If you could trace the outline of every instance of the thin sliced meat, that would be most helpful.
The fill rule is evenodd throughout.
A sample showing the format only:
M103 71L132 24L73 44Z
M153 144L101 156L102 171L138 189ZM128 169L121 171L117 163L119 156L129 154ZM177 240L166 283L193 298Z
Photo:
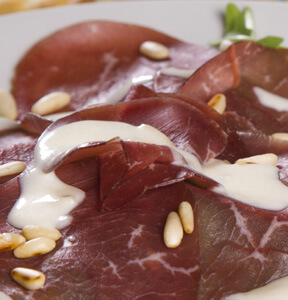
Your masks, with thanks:
M179 93L188 94L203 100L207 101L217 93L226 91L230 89L239 87L243 79L249 82L253 86L257 86L284 97L287 97L288 90L286 82L287 82L288 50L286 49L274 49L265 47L257 43L248 41L236 43L229 47L226 51L210 61L195 72L181 89Z
M33 161L33 153L36 142L35 138L24 142L22 136L17 139L20 143L6 145L0 148L0 165L1 165L16 161L21 161L25 163L26 167L31 165ZM9 180L18 175L18 172L17 174L13 174L5 176L0 176L0 184L8 180ZM15 137L11 140L15 141ZM3 197L5 197L4 194ZM0 199L1 201L1 196Z
M273 212L266 210L262 210L207 191L201 190L194 187L190 187L196 200L196 207L199 230L200 264L201 275L197 299L222 299L227 295L251 290L266 284L276 279L288 275L287 258L288 260L288 249L285 242L288 236L288 216L287 209L279 212Z
M156 93L150 89L142 85L136 85L131 88L125 100L126 101L131 101L136 100L140 97L152 98L156 96L165 98L168 96L172 97L189 104L194 107L198 109L211 118L211 122L216 122L227 136L227 140L226 147L222 149L223 151L219 153L218 158L227 160L233 162L240 158L246 157L251 155L255 152L249 152L245 144L240 135L239 130L245 130L249 132L249 130L255 131L255 127L251 124L245 118L240 116L236 113L230 111L226 112L222 115L220 114L210 106L206 103L200 100L194 98L190 96L181 94L172 94Z
M98 165L97 169L99 174L100 180L98 183L100 192L100 202L101 210L113 210L127 204L148 190L168 185L187 180L192 184L205 188L212 188L218 185L217 183L194 170L190 168L184 158L174 150L166 146L161 146L139 142L124 142L117 138L110 141L81 146L71 149L71 151L63 154L54 164L50 165L49 171L55 170L57 175L57 169L62 164L93 157L97 159ZM96 172L92 168L91 172Z
M87 198L73 214L73 224L63 231L63 239L57 242L57 247L52 253L22 261L21 266L42 270L46 276L46 285L39 291L26 291L10 279L10 274L6 271L19 266L19 259L14 258L11 253L2 253L0 259L1 264L0 279L1 290L16 300L77 299L111 299L115 300L142 299L180 299L187 300L197 294L200 273L198 261L199 257L198 238L197 230L191 235L185 235L180 248L172 250L164 245L162 236L164 223L169 212L177 209L179 203L185 200L194 203L192 195L182 182L181 183L149 191L124 207L105 214L98 215L95 209L97 199L92 191L88 191ZM83 182L87 182L86 178Z
M16 300L77 299L86 300L139 300L176 299L219 300L228 295L251 290L288 275L288 249L286 243L288 236L288 211L269 211L253 207L215 193L207 188L216 184L186 166L184 158L179 166L179 155L167 147L135 142L124 142L116 137L108 142L98 141L77 147L63 154L60 160L52 162L50 166L61 180L85 191L85 200L71 212L73 219L71 225L62 230L62 237L53 251L45 255L19 261L10 251L0 255L0 290ZM147 124L155 127L164 133L180 148L196 154L203 163L216 156L234 161L238 157L273 151L281 153L278 165L280 179L287 184L287 143L272 139L269 135L276 130L286 131L285 115L263 107L258 108L259 102L251 88L256 85L283 96L287 94L287 50L270 50L251 42L237 43L198 70L187 82L177 95L157 95L145 88L138 90L142 98L137 100L137 90L132 90L125 102L114 105L96 106L79 111L52 124L41 118L26 114L35 100L44 94L55 89L68 90L72 95L72 105L66 109L77 109L95 102L105 101L131 76L138 76L145 66L147 74L177 61L184 68L185 54L190 52L191 46L147 29L108 22L90 22L71 27L52 35L35 46L19 64L14 83L14 91L19 102L20 116L25 117L21 127L38 134L45 130L49 131L69 123L84 120L107 120L127 122L134 125ZM187 201L194 207L195 229L191 235L185 234L180 247L168 250L163 241L163 229L168 213L177 210L181 201ZM27 291L11 279L10 270L19 265L44 271L46 278L46 285L38 291ZM18 177L0 185L0 224L3 231L17 231L7 223L7 216L20 192ZM139 56L138 49L140 42L154 36L170 47L171 55L168 60L161 62L152 61ZM213 95L220 92L224 93L228 99L227 112L220 116L205 104ZM31 148L28 143L26 148L21 145L10 153L8 148L0 155L1 159L24 157L31 161ZM38 68L38 60L45 56L43 71ZM39 85L35 85L36 76L43 79ZM84 43L92 47L83 48L78 46ZM276 74L280 61L283 68ZM265 63L272 58L272 66ZM93 57L95 48L99 55ZM178 57L176 49L182 51ZM104 69L104 76L98 76Z
M226 51L210 61L193 74L181 89L179 94L187 94L207 102L217 93L225 93L227 100L227 111L233 111L244 117L257 128L268 134L275 132L287 131L288 125L286 118L282 117L287 113L274 110L261 104L253 89L254 87L258 87L275 94L288 98L288 87L287 83L288 77L286 71L288 67L288 49L272 49L253 42L241 42L232 45Z
M16 299L59 299L63 297L67 299L118 299L148 298L153 299L164 297L174 299L178 297L189 299L190 295L196 293L199 275L197 234L185 237L183 241L183 247L172 251L164 245L162 236L163 226L167 214L172 210L176 210L180 202L185 200L193 203L193 196L184 184L178 183L179 177L173 180L173 172L162 173L163 169L152 168L156 160L162 166L171 164L172 170L179 169L184 181L184 167L173 166L174 156L167 147L137 143L125 143L127 157L131 164L131 169L126 174L129 179L137 177L138 173L150 166L149 178L141 176L142 180L148 181L144 189L156 173L153 183L159 182L159 187L135 196L131 201L122 206L118 203L117 208L108 213L100 213L101 199L101 177L115 176L109 172L119 165L117 160L112 159L111 152L126 162L126 155L118 156L120 145L118 140L107 144L105 151L97 151L101 155L95 156L95 148L91 149L93 153L81 153L81 160L77 160L77 151L73 151L73 156L57 167L57 175L67 183L82 189L86 192L85 200L72 212L73 218L72 224L63 230L63 239L57 242L57 247L49 254L24 260L21 266L40 270L45 273L47 282L43 289L36 291L25 291L10 278L10 272L6 271L19 265L19 259L13 257L11 252L3 253L0 258L1 266L0 286L2 291ZM19 193L12 189L12 180L4 185L0 186L1 195L12 192L9 197L5 197L1 202L0 219L6 222L6 217L15 200ZM150 153L147 157L148 161L143 164L143 157L141 169L135 165L143 153ZM181 287L177 295L173 293L175 281ZM166 188L161 186L167 175L170 179ZM109 168L101 168L107 161ZM130 188L136 184L131 180ZM9 230L9 226L5 225L3 229ZM165 281L159 285L160 278ZM115 284L111 285L111 277ZM102 147L102 143L95 147Z
M171 66L182 68L196 68L217 54L216 50L209 48L190 45L162 33L139 26L106 21L91 21L72 26L59 31L40 41L28 51L18 64L15 72L12 91L17 101L20 119L30 110L33 103L46 94L53 91L65 91L71 94L73 102L63 110L75 110L92 104L105 102L108 98L113 97L133 78L144 75L153 75L155 71ZM150 60L139 53L139 47L145 40L152 40L166 45L170 51L168 59L161 61Z
M147 124L154 127L166 135L173 142L175 146L196 155L201 161L205 161L218 155L225 147L227 142L227 138L226 134L213 119L196 108L179 100L171 98L156 97L120 103L115 105L105 106L97 106L77 112L70 116L61 119L50 126L49 131L64 124L81 120L98 120L119 121L128 123L132 125L138 126L142 124Z
M28 112L19 123L20 127L27 132L32 134L39 135L52 123L52 120L49 120L39 115L29 112L29 114Z
M260 154L268 150L278 153L284 153L286 148L280 149L279 142L276 142L268 136L276 132L288 132L287 112L280 112L261 104L254 91L254 87L260 87L272 93L288 98L288 90L286 70L288 66L288 53L287 49L275 49L267 48L253 42L241 42L233 45L226 51L210 61L193 74L181 89L180 94L188 94L205 102L209 101L211 97L218 93L222 93L226 96L227 102L226 112L223 116L227 123L228 145L225 151L219 157L233 161L238 158L256 154ZM232 140L236 147L231 147ZM231 119L233 113L236 120Z
M278 157L278 162L277 166L280 170L279 171L279 177L282 182L287 185L288 185L288 153L283 154Z
M129 101L141 99L146 98L151 98L160 97L164 99L167 98L171 97L189 104L195 108L197 108L216 122L222 127L225 127L225 121L223 117L214 109L213 108L202 101L197 99L190 96L180 94L176 93L157 93L154 91L143 85L135 85L131 87L131 88L125 99L126 102Z
M99 190L95 184L99 179L97 172L91 174L91 167L96 167L98 162L93 159L69 162L59 168L59 177L69 173L68 183L86 190L86 199L73 213L73 224L62 231L63 239L57 242L57 248L50 254L23 261L22 266L43 270L47 277L47 284L43 289L33 292L26 291L12 281L5 269L19 266L19 261L9 253L3 253L0 258L2 267L0 281L5 283L3 291L17 300L28 299L85 299L159 299L220 299L230 294L247 291L265 284L280 277L288 274L286 264L288 252L286 245L288 220L287 211L271 212L259 209L243 204L208 191L193 187L182 182L148 191L120 208L107 213L100 213L97 209ZM194 207L195 229L192 235L185 235L180 246L175 249L168 249L163 243L162 237L165 220L169 212L176 211L179 203L184 200L190 202ZM80 171L81 179L77 178Z

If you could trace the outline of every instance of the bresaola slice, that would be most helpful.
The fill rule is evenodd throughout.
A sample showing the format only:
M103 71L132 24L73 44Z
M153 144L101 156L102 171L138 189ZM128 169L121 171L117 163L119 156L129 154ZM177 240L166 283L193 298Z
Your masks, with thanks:
M65 110L76 110L97 103L105 103L134 78L144 75L154 75L155 71L168 67L172 67L188 69L196 69L219 52L214 49L187 44L169 36L144 27L105 21L92 21L75 25L59 31L44 39L30 49L18 64L14 77L12 91L16 99L20 118L30 111L32 104L43 96L53 91L67 91L72 97L72 102ZM169 56L168 60L158 61L152 60L140 54L139 47L146 40L155 41L161 43L169 48Z
M87 191L86 199L73 213L73 223L62 231L63 236L53 253L23 261L23 265L32 268L40 268L46 274L48 282L42 290L31 292L25 291L10 280L9 275L5 270L19 265L19 261L9 253L1 253L0 260L2 266L0 280L4 292L18 299L49 299L63 296L67 299L82 298L94 299L95 294L99 297L114 299L128 299L140 297L144 299L222 299L227 295L252 289L287 274L286 262L288 253L285 243L288 223L287 212L271 212L255 208L232 200L209 191L205 191L182 182L148 191L127 204L113 211L100 214L97 208L99 190L95 184L99 179L97 172L91 173L91 168L96 167L97 163L93 158L68 163L59 168L59 176L63 179L69 171L67 182ZM173 250L166 248L161 237L166 216L171 211L176 210L180 201L188 201L194 206L195 229L192 235L185 235L180 247ZM112 277L115 284L111 284Z
M287 238L288 226L287 211L272 212L245 205L206 189L216 184L187 167L184 159L180 160L184 165L179 165L179 159L170 148L137 142L124 142L116 138L107 142L100 141L74 148L49 166L61 180L85 191L86 195L84 201L72 211L73 219L71 225L62 230L63 236L52 253L22 261L22 265L43 271L47 277L47 284L38 291L26 291L12 281L9 273L12 268L19 266L19 261L10 253L1 253L0 290L17 299L119 299L194 299L201 300L220 299L231 294L251 290L288 274L286 266L287 248L284 242ZM179 147L195 154L203 163L216 156L233 161L240 157L270 151L282 153L278 164L280 179L287 184L287 173L286 142L278 141L268 136L276 130L286 131L285 115L262 106L258 109L259 102L252 89L257 81L262 83L258 86L285 96L285 82L277 80L284 77L274 72L286 54L285 50L269 50L251 42L237 44L205 65L194 73L177 95L183 78L160 76L147 85L155 91L143 87L131 89L125 102L114 105L96 106L79 111L50 125L50 121L27 113L34 101L44 93L60 89L60 77L65 80L63 85L72 93L73 99L70 109L79 109L94 101L105 102L130 78L172 66L190 69L201 61L196 57L191 57L191 46L150 30L134 26L105 22L90 22L65 29L40 42L23 59L18 66L13 88L19 101L25 100L19 106L23 129L38 134L81 120L102 120L127 122L134 125L145 123L154 126L166 134ZM162 236L165 220L169 212L176 211L180 201L189 201L194 208L195 229L191 236L185 234L180 246L175 249L166 249ZM6 222L7 215L20 191L19 183L17 178L0 185L0 223L4 231L17 231ZM156 62L141 56L135 52L142 40L157 36L157 40L170 47L171 55L168 60ZM218 92L224 93L228 100L227 111L221 116L205 103ZM28 154L27 159L31 161L31 149L26 150L20 145L10 156L21 157ZM75 74L67 72L67 66L71 67L63 57L63 50L69 59L73 59ZM37 58L46 56L43 72L37 67ZM99 53L100 61L91 63L91 56L94 50ZM79 45L85 41L88 51L87 61ZM96 34L102 42L101 47L109 52L98 52L99 46L94 39ZM266 74L266 59L272 57L274 64ZM275 122L270 126L261 120L262 115ZM126 41L127 54L119 45L119 40ZM271 83L262 79L272 70ZM71 40L76 37L76 46L71 50ZM203 52L205 59L214 51ZM42 77L43 81L35 81L34 75ZM255 65L261 69L255 77ZM254 58L260 56L261 66ZM213 70L223 76L213 76ZM33 76L29 78L27 71L32 71ZM101 65L101 57L108 65ZM68 44L72 53L67 53ZM98 76L103 69L104 75Z
M124 207L105 214L98 215L95 210L96 202L93 180L98 178L93 176L88 179L84 171L81 184L77 183L78 188L86 184L87 198L73 214L73 223L62 232L64 238L57 242L57 247L52 253L22 261L22 265L31 268L40 269L45 273L47 282L41 290L35 291L26 291L12 281L8 270L19 265L19 259L14 258L11 253L1 253L0 287L2 291L17 300L28 299L102 299L158 299L189 299L197 294L199 278L198 247L197 230L191 235L185 236L182 243L183 247L173 250L166 248L161 238L165 218L170 211L175 210L181 201L190 201L193 205L193 196L185 186L180 183L149 191ZM70 166L70 171L78 171L75 167ZM87 161L83 166L87 168L91 162ZM177 283L177 292L174 291ZM70 182L74 181L72 176Z
M288 231L288 220L287 209L277 212L273 212L256 208L210 192L191 187L196 201L196 208L199 227L200 264L201 274L197 299L223 299L225 295L234 294L238 292L243 292L251 290L266 284L275 279L287 276L288 272L287 264L288 250L284 241L287 239Z
M287 87L285 83L287 76L286 70L287 66L287 58L288 54L287 49L274 49L265 47L257 43L250 41L235 43L224 52L200 68L191 76L180 90L180 94L188 94L203 100L207 101L217 93L237 88L242 85L242 81L250 82L252 86L259 87L284 97L287 96Z
M135 101L119 103L115 105L105 106L96 106L79 111L68 117L60 119L50 126L49 131L64 124L81 120L95 120L118 121L124 122L136 126L143 124L150 125L165 134L174 144L178 148L194 154L202 161L204 162L214 157L222 152L226 145L227 135L214 120L195 107L172 97L151 97L146 99L142 99Z
M60 295L67 299L82 298L93 299L95 295L102 298L108 297L112 299L138 297L145 294L149 295L149 299L168 296L188 298L197 292L197 281L199 277L197 234L194 238L188 238L183 241L184 247L172 252L165 246L161 237L163 223L169 211L175 210L181 201L190 201L193 205L193 196L180 181L196 175L191 170L175 164L175 155L168 147L138 143L123 143L116 139L106 144L102 143L89 147L76 149L67 155L61 163L56 165L56 172L60 179L86 191L85 201L73 212L73 223L63 231L63 239L58 242L55 250L50 254L29 259L23 262L23 266L42 270L45 274L48 282L42 290L29 292L24 291L11 280L8 268L16 267L20 262L9 251L0 256L2 266L0 280L1 291L17 299L52 299L56 299ZM126 189L126 203L119 203L119 195L107 203L109 196L109 190L107 182L111 181L110 188L114 194L118 184L121 188L121 178L129 180L129 189L134 190L140 179L145 189L135 194L127 203L127 186ZM4 217L12 206L15 199L19 194L19 186L15 187L16 181L11 181L0 187L1 193L13 191L6 199L10 202L1 201L1 220L6 221ZM101 193L105 196L106 192L101 191L103 182L108 197L104 198L105 209L112 208L112 212L101 213ZM122 165L129 163L127 171L123 167L123 174L115 174L115 168L119 169L119 161L123 161ZM174 282L178 282L182 290L174 296ZM111 290L111 277L116 284ZM120 175L120 184L117 178L113 175ZM122 147L125 155L120 154ZM10 227L5 224L2 229ZM159 284L161 278L165 283ZM152 276L156 271L157 275Z
M184 158L174 150L166 146L157 145L140 142L126 142L116 138L107 142L92 143L87 146L80 146L61 156L61 160L55 161L55 165L50 165L49 171L55 170L58 175L57 169L64 163L69 163L92 157L96 159L98 164L97 168L100 180L97 184L100 192L99 203L102 211L116 209L132 201L140 195L149 190L187 180L192 184L205 188L212 188L217 186L217 183L198 172L190 168ZM64 183L68 180L64 178ZM92 169L91 172L97 172Z
M276 145L280 143L270 139L272 138L268 136L276 132L287 132L288 128L287 117L287 112L283 111L278 111L262 104L254 90L255 87L261 88L269 92L288 98L288 90L286 82L287 77L286 68L288 54L287 49L270 49L256 43L250 42L241 42L233 45L226 51L210 61L193 74L189 80L184 84L179 93L192 96L207 102L217 93L222 93L226 96L227 102L227 107L223 117L227 121L228 129L227 133L231 137L229 131L235 136L232 140L240 142L238 149L243 149L243 151L233 155L230 150L225 151L226 155L223 154L219 157L233 161L240 157L254 155L258 150L254 151L259 143L267 145L267 140L271 147L265 147L258 153L263 153L269 149L277 153L281 153L280 148ZM231 113L235 113L235 119L240 120L238 125L236 121L232 121ZM282 153L286 151L286 145Z

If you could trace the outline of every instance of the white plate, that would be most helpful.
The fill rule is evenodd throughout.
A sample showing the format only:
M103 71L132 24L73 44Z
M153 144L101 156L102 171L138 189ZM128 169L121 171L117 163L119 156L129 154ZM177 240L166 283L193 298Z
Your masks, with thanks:
M205 45L220 38L223 32L223 15L225 11L226 4L232 1L178 1L147 1L135 1L99 2L76 5L49 8L0 16L0 88L5 89L9 89L14 66L19 59L31 45L41 38L56 30L71 24L87 20L97 19L121 21L149 26L190 42ZM233 1L241 8L248 4L253 10L256 21L257 35L259 38L265 35L277 35L285 38L286 42L285 45L288 45L288 36L287 32L288 24L288 3L256 1Z

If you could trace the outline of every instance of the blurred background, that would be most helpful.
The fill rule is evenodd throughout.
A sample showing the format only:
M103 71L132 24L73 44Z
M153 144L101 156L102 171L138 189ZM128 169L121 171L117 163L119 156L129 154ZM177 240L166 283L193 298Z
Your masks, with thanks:
M14 12L38 8L61 5L87 2L100 1L106 1L104 0L0 0L0 15ZM255 0L258 1L288 1L288 0ZM110 0L105 0L108 1ZM194 0L189 0L192 1Z
M13 12L26 10L44 7L55 6L59 5L72 4L86 2L92 2L96 0L0 0L0 14L4 14Z

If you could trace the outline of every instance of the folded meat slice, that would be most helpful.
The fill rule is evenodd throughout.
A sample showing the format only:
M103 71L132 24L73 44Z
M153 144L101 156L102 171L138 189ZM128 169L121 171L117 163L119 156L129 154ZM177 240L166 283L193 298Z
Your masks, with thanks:
M68 110L75 110L96 103L103 103L109 98L121 93L122 89L134 78L145 75L154 75L155 71L168 67L189 68L197 68L209 59L216 55L217 51L210 48L191 45L154 30L139 26L106 21L91 21L72 26L61 30L40 41L26 53L17 66L14 77L12 91L16 99L19 110L20 119L30 110L33 103L48 93L54 91L66 91L72 95L72 103L64 109ZM169 47L169 59L158 61L150 59L142 55L139 51L141 43L148 40L161 43Z
M19 261L11 252L1 253L0 260L1 265L0 280L1 291L16 299L76 299L131 299L135 298L150 299L167 298L175 299L179 297L185 299L196 293L199 275L197 234L185 237L181 248L172 251L165 246L162 237L163 226L169 212L176 209L181 201L189 201L193 206L193 196L182 181L196 175L193 171L184 167L175 165L175 155L168 147L142 143L122 142L116 139L109 142L75 149L65 157L60 164L55 165L57 176L66 183L84 190L86 194L85 199L72 213L73 220L71 225L62 230L63 238L58 242L55 250L49 254ZM40 291L26 291L10 279L10 270L20 265L26 267L40 270L46 274L46 285ZM16 231L6 223L7 215L20 191L17 179L0 186L0 218L3 231ZM122 180L129 179L129 189L125 188L126 192L126 203L122 203L119 196L105 204L105 209L110 208L111 212L104 212L100 209L104 198L104 205L110 190L116 191ZM139 186L143 187L141 191L129 197L129 192ZM176 293L174 284L178 285ZM149 171L145 177L145 169Z
M270 134L277 132L288 132L287 112L274 109L263 104L260 100L259 95L256 94L254 88L261 88L273 94L288 98L287 73L286 75L288 53L287 49L272 49L253 42L242 42L234 44L223 53L213 59L195 72L180 90L180 94L189 95L207 102L217 93L222 93L226 96L227 102L226 112L222 115L227 124L227 132L229 136L227 151L220 156L222 158L234 160L240 157L254 155L257 147L255 140L263 145L268 141L269 147L263 147L270 151L281 152L278 143L271 139ZM239 152L231 152L229 147L232 133L234 135L233 142L239 143L238 148L244 150ZM273 106L273 98L271 98L271 105ZM282 148L282 153L285 152ZM233 120L233 113L235 120Z
M191 169L184 158L176 151L166 146L157 145L140 142L133 142L121 141L118 137L107 142L92 143L83 147L79 146L64 154L59 161L55 161L55 165L51 165L49 171L56 170L56 174L61 178L58 173L57 168L63 164L88 158L95 157L98 163L97 171L99 174L100 179L98 183L100 192L100 211L112 210L127 204L138 196L149 190L187 180L192 184L205 188L212 188L218 185L217 183L195 170ZM63 173L65 183L67 174ZM96 172L92 168L91 172Z
M60 119L50 126L49 131L64 124L81 120L96 120L119 121L127 123L136 126L143 124L150 125L165 134L174 144L179 149L195 154L200 161L204 162L218 155L226 146L227 140L227 136L217 122L197 108L184 102L172 97L152 97L145 99L141 99L133 101L119 103L115 105L101 106L96 106L79 111L70 116Z
M288 49L278 49L268 48L254 42L253 41L235 43L224 52L207 63L191 76L181 89L179 93L190 94L202 100L207 101L218 92L224 92L230 89L241 87L242 81L250 82L252 86L257 86L287 98L287 86L285 83L287 79L287 72L286 74Z
M63 238L57 242L57 248L49 254L20 261L10 253L1 253L0 287L2 291L17 300L28 299L108 299L174 299L219 300L230 294L247 291L265 284L288 274L287 262L288 252L286 245L288 220L287 211L271 212L246 205L207 190L200 189L184 182L180 182L148 190L125 205L108 212L100 212L97 208L101 202L99 186L94 182L99 182L98 162L94 157L69 161L58 167L58 176L66 182L86 191L86 199L72 212L73 220L71 225L62 230ZM175 249L167 249L163 242L163 229L167 215L172 211L176 211L181 201L189 201L194 208L195 228L191 235L185 234L180 246ZM20 265L26 267L38 269L47 275L46 285L39 291L26 291L10 279L9 270ZM8 192L7 201L0 201L0 219L2 223L16 193L14 181L0 187L1 196L4 191ZM3 229L10 229L4 221Z
M191 77L180 90L180 94L188 94L198 98L206 102L217 93L225 93L227 100L227 111L233 111L244 117L257 128L268 134L275 132L287 131L287 112L283 111L280 112L262 104L254 90L255 87L261 88L267 91L280 96L288 98L288 91L286 70L288 66L288 53L287 49L272 49L253 42L241 42L233 45L226 51L210 61L193 75ZM270 102L273 106L273 97Z

